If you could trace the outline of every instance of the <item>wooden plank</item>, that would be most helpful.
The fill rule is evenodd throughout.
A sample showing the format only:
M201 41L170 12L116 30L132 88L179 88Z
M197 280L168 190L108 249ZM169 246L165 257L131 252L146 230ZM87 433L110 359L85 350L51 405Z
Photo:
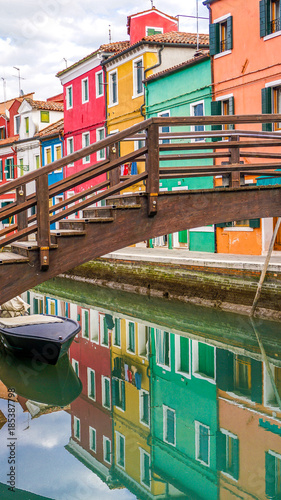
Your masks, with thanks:
M41 270L47 270L49 266L49 258L50 236L49 204L48 185L48 175L44 174L37 178L36 183L37 207L37 223L38 227L37 236L37 243L40 248L40 258Z
M146 192L148 195L148 216L150 217L156 215L157 211L157 199L159 191L159 131L158 126L154 125L150 125L147 130L147 135L146 142L147 146L146 169L147 176L146 187Z
M223 141L219 142L213 143L208 142L184 143L174 144L176 143L168 144L161 144L159 147L160 151L194 150L222 149L229 148L229 141ZM270 140L264 140L254 141L256 140L248 141L233 141L231 145L232 148L244 148L242 149L251 148L258 148L256 147L264 148L281 146L281 140ZM243 156L243 153L240 154Z
M119 166L117 166L117 167L111 170L110 169L109 175L110 187L120 183L120 179ZM116 142L108 148L109 150L109 157L110 163L116 161L119 156L119 152L118 151L119 147L119 143Z

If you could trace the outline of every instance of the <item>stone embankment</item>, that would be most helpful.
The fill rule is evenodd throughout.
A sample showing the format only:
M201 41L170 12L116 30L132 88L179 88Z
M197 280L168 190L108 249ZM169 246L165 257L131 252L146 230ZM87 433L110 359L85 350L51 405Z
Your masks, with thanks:
M264 256L248 256L224 254L215 254L196 252L189 252L185 249L171 250L161 248L157 249L150 249L139 247L130 247L112 253L73 269L67 273L67 277L108 287L141 294L164 297L245 314L249 314L255 295L265 258ZM256 316L277 320L281 320L281 255L274 255L271 259L256 312Z

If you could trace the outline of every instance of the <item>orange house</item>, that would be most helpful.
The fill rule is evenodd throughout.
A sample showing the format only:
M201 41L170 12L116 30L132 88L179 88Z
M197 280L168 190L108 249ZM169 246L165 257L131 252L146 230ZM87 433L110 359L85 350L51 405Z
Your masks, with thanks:
M281 74L280 51L281 43L280 0L237 0L230 2L226 0L207 0L203 3L209 8L210 16L210 53L212 57L213 87L214 92L213 96L212 111L213 115L280 113L281 109ZM272 218L236 221L217 227L217 251L224 253L246 254L259 255L267 251L275 222ZM263 126L263 130L279 130L281 126L280 122ZM262 131L262 125L243 125L245 129ZM281 234L276 239L275 250L281 250ZM244 179L246 183L256 183L256 178L248 176ZM259 159L240 158L245 163L257 162ZM216 179L217 185L221 185L221 179Z

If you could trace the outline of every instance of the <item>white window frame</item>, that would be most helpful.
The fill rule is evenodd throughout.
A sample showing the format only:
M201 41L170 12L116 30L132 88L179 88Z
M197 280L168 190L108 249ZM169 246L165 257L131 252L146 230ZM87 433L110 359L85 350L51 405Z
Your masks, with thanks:
M83 79L82 79L81 83L82 97L82 104L89 102L89 78L87 77ZM86 94L86 89L87 91L87 97Z
M47 162L48 151L50 151L51 157L51 162L49 163L52 163L52 147L50 147L52 146L46 147L44 151L44 152L45 165L49 164Z
M107 437L103 435L103 461L111 465L112 459L111 460L112 453L111 444L111 440ZM110 461L106 460L106 443L109 442L110 444Z
M159 34L162 33L163 35L163 29L162 27L146 26L146 36L154 36L152 35L148 35L148 31L149 29L153 30L152 29L159 32Z
M137 337L136 332L136 324L135 322L130 320L126 320L126 351L130 353L131 354L136 354L136 347L137 349L136 340ZM131 322L134 326L134 351L129 348L129 325Z
M110 410L111 408L111 382L110 378L103 375L102 376L102 406L107 409ZM106 380L109 381L109 407L105 405L105 382Z
M70 85L66 87L66 109L69 110L73 108L73 85ZM70 104L70 98L69 100L70 94L71 91L71 100L72 102Z
M166 117L170 117L171 115L170 110L166 110L161 112L160 112L156 115L159 117L165 117L162 115L169 115ZM166 133L162 131L163 126L159 129L159 133ZM169 141L166 143L170 143L170 139L164 139L164 141ZM163 144L163 139L162 139L158 142L161 144ZM169 134L171 131L171 127L169 127Z
M66 139L66 143L67 155L72 154L74 151L74 137L72 136L73 137L69 137ZM74 162L70 163L69 162L68 166L74 166ZM73 151L70 151L71 150Z
M213 22L214 24L217 23L221 24L229 18L233 14L229 13L225 15L224 15L219 18L215 19ZM222 52L220 52L214 55L214 59L216 59L232 53L232 49L228 50L226 50ZM220 32L220 42L221 40L221 31ZM221 30L221 28L219 29Z
M176 447L176 411L172 408L169 407L165 405L163 405L163 441L168 444L174 447ZM170 443L166 438L167 430L167 410L169 410L174 413L174 443Z
M142 77L142 81L143 81L144 77L144 67L143 56L133 59L132 62L133 82L133 95L132 97L133 99L143 95L144 93L144 86L142 82L142 90L141 92L138 92L138 70L137 63L141 62Z
M150 454L143 449L144 448L139 447L140 455L140 481L143 486L148 489L151 490L151 459ZM144 473L144 457L145 455L149 457L149 486L143 481Z
M14 135L18 135L20 131L21 119L21 118L20 114L18 114L14 116ZM17 126L17 119L19 119L19 125L17 129Z
M142 388L139 392L139 420L141 424L148 428L150 428L150 407L149 392L143 389ZM143 394L149 395L148 396L148 423L144 422L143 419L143 413L144 415L143 407L144 409L143 400L144 402Z
M109 103L108 107L112 107L118 105L118 72L117 68L109 72L108 76L109 82ZM112 77L115 73L116 75L116 102L113 102L113 86Z
M103 140L104 137L105 139L105 128L103 127L101 127L96 129L96 140L98 141ZM105 148L101 149L102 150L97 151L97 161L100 161L105 159L106 157L106 152ZM99 137L101 136L101 132L103 132L103 138Z
M96 401L96 375L95 370L89 367L87 367L87 386L88 398L92 400L92 401ZM91 373L94 373L94 391L95 397L91 396Z
M100 345L104 347L109 348L110 341L109 336L109 332L111 332L110 328L109 330L108 328L108 344L104 343L104 322L105 314L103 313L99 313L99 331L100 341Z
M72 366L74 370L74 371L77 375L78 377L79 375L79 362L73 358L72 359ZM77 370L76 372L76 368L77 366Z
M117 431L115 431L116 441L116 465L120 468L124 470L125 470L126 462L126 449L125 451L126 444L126 440L124 435ZM120 437L124 439L124 466L120 465L119 460L120 462L120 443L119 439Z
M235 435L229 431L225 429L221 428L220 427L220 432L225 435L233 439L237 440L239 439L237 435ZM229 472L221 471L221 472L224 476L228 477L237 482L238 480L232 476ZM226 447L226 458L227 456L227 451L228 451Z
M117 349L121 349L121 319L122 318L116 317L114 321L115 323L113 336L112 340L112 344L113 346L119 348ZM115 341L116 321L120 322L119 323L120 333L120 345L116 344Z
M194 340L192 342L192 375L197 378L206 380L207 381L213 384L216 384L216 347L211 345L214 349L214 378L210 377L206 375L200 373L202 372L198 372L199 366L199 350L198 348L199 342Z
M206 425L201 422L195 420L195 459L202 464L208 467L210 467L210 427ZM204 462L199 456L200 448L200 428L201 426L207 428L208 430L208 463Z
M186 378L191 379L191 341L189 338L185 337L188 341L189 345L189 372L184 372L180 370L180 341L181 335L175 334L175 372L182 376Z
M90 144L90 132L84 132L82 135L82 148L88 147ZM83 164L90 163L90 155L86 155L88 156L83 157L82 162ZM87 137L88 139L88 145L87 142Z
M80 441L81 439L81 422L79 418L75 416L74 415L73 426L73 434L75 438L76 439ZM79 421L79 436L76 435L77 424Z
M3 166L4 168L3 175L5 174L6 181L9 180L14 180L12 174L11 164L14 168L14 177L15 175L15 168L14 157L12 156L8 157L7 156L4 160L3 158ZM11 160L11 162L9 168L9 177L7 177L6 172L6 162L7 160ZM5 201L7 200L2 200Z
M137 351L139 356L146 359L148 358L149 342L149 336L147 332L148 327L142 323L138 323L137 326L137 331L138 347L138 351ZM147 340L144 345L144 340L146 340L147 338Z
M81 324L82 338L87 339L85 340L90 340L90 314L88 309L82 308L81 309ZM85 312L88 312L88 338L87 335L85 333Z
M89 445L90 451L96 453L97 448L96 447L96 429L90 426L89 427ZM93 435L92 431L94 431L95 436L94 443L92 438L93 436Z
M98 71L95 76L96 88L96 98L102 97L104 94L104 88L103 75L103 71ZM102 77L102 84L101 82L102 88L102 93L99 93L99 75L103 76Z
M201 116L205 116L205 102L204 100L200 100L190 104L190 116L192 117L196 116L194 115L195 107L201 104L203 104L203 115ZM206 140L203 138L194 139L196 138L192 139L191 138L191 142L203 142ZM191 132L195 132L195 125L194 125L190 127L191 131ZM203 126L203 133L205 130L205 126Z
M171 371L171 333L166 330L158 329L160 328L155 328L154 333L155 344L156 358L156 365L160 367L167 371ZM169 365L167 365L160 363L157 359L158 356L157 355L158 353L157 348L156 331L162 332L164 335L164 331L165 332L169 334Z
M99 344L99 313L97 310L91 309L89 310L90 314L90 341L96 344Z
M54 160L62 159L63 155L63 152L62 143L58 144L55 144L54 147ZM59 168L54 171L56 173L60 173L64 170L61 168ZM58 157L58 148L60 148L61 155L59 159Z

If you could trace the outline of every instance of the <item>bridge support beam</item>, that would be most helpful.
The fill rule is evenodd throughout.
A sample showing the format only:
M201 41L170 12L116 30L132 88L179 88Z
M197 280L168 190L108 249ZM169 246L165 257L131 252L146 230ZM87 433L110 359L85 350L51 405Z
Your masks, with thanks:
M146 156L146 170L148 174L146 187L146 191L148 195L148 216L152 217L156 215L158 209L158 205L159 181L159 130L157 125L152 124L147 128L146 135L146 140L147 144L148 152Z
M36 183L37 207L37 220L38 226L37 239L37 243L40 249L40 269L44 271L48 270L49 266L49 258L50 236L49 204L48 187L48 175L46 174L37 178Z

